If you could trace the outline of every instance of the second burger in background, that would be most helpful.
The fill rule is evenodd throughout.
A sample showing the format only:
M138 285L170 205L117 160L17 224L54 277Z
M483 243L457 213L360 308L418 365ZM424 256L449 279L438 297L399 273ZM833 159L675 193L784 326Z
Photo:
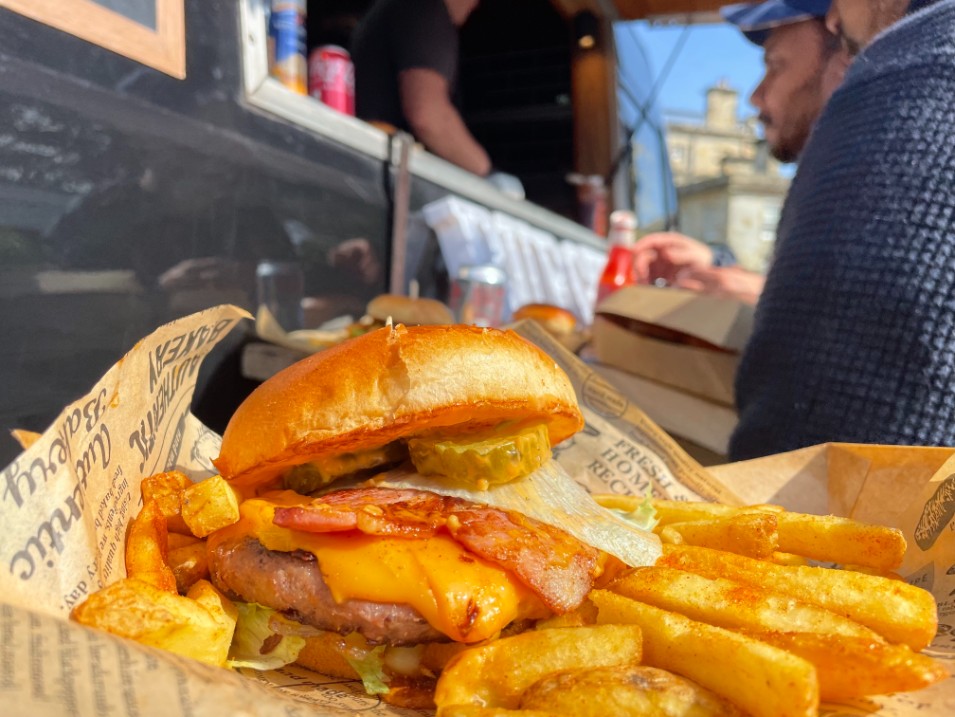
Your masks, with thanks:
M530 319L538 322L551 334L558 338L565 338L571 335L576 327L576 318L571 312L556 305L540 303L529 303L519 308L513 313L512 320Z
M354 337L383 327L387 324L403 324L407 326L432 325L445 325L455 323L454 315L446 304L435 299L386 293L376 296L366 305L365 314L348 328L349 337Z
M530 303L522 306L515 311L512 316L512 321L527 320L532 320L537 322L566 348L575 352L589 339L589 334L578 327L576 316L568 310L552 304L542 303Z
M454 323L454 318L449 308L443 303L434 299L419 297L412 297L395 294L381 294L370 301L366 308L366 314L383 326L389 319L395 324L399 323L411 326L420 325L437 325Z
M583 427L571 381L548 355L513 332L462 326L406 327L400 325L377 330L305 359L265 382L240 406L226 430L216 466L243 497L239 522L213 533L208 540L211 580L230 596L277 612L268 625L277 634L308 635L321 649L303 652L299 661L326 673L361 676L367 687L394 702L427 704L437 665L425 659L435 645L472 644L576 608L607 564L653 564L660 550L657 538L598 506L551 458L551 448Z

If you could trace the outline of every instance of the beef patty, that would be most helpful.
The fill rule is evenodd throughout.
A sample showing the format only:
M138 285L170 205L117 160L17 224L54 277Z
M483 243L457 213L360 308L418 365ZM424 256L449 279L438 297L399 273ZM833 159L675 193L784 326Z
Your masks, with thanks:
M269 550L252 537L245 537L223 543L209 553L210 578L216 587L242 601L255 602L279 611L293 619L319 629L345 634L357 631L373 644L405 645L447 640L446 636L431 627L418 611L406 604L386 604L360 600L348 600L337 604L325 582L315 555L302 551L288 553Z

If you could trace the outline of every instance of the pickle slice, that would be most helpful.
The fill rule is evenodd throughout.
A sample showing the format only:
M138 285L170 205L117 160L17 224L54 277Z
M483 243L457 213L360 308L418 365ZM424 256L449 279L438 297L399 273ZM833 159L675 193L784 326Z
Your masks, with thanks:
M334 456L314 459L309 462L292 467L283 477L284 487L306 495L322 488L339 477L385 466L403 461L405 457L404 447L397 441L378 448L354 453L346 453Z
M488 436L467 442L459 440L414 438L408 441L410 457L418 472L424 475L440 475L473 487L504 484L529 474L541 467L550 458L551 450L548 433L545 424L536 424L507 435Z

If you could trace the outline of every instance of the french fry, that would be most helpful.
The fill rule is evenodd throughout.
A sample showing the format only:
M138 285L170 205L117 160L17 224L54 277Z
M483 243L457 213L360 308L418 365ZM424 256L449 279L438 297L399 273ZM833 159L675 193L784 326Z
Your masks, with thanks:
M773 513L781 513L786 512L784 508L777 504L764 503L762 504L756 504L748 506L744 509L745 511L755 510Z
M900 574L895 572L885 572L871 567L859 565L845 564L839 567L843 569L873 575L877 575L888 579L897 580L904 580Z
M596 590L590 596L598 608L598 624L638 624L643 632L643 663L682 675L713 691L754 717L816 717L819 702L816 669L806 660L780 649L741 634L710 625L630 599L606 590Z
M535 630L546 629L572 627L578 627L595 624L597 612L595 606L590 602L585 600L580 606L573 610L563 614L557 615L537 621L535 625Z
M176 580L177 590L180 594L185 594L197 581L209 578L209 571L207 553L205 542L194 538L194 542L183 544L175 548L170 548L167 560Z
M654 509L660 526L681 522L687 522L720 518L728 518L743 514L758 512L778 513L785 512L781 506L773 504L762 504L747 506L733 506L725 504L699 501L688 501L657 499L653 498L650 502ZM612 494L595 494L594 499L603 507L627 512L631 512L639 507L646 499L640 496Z
M131 520L128 531L125 554L126 575L147 582L161 590L173 593L177 592L176 579L167 561L167 534L166 519L163 515L156 500L147 500L139 514Z
M194 483L186 475L179 471L171 471L154 474L142 480L141 487L144 502L151 499L157 502L163 515L166 517L168 530L172 533L183 534L190 534L189 530L182 518L181 511L181 496L183 491Z
M663 526L655 531L660 537L662 542L669 544L680 545L684 543L683 537L677 530L673 530L670 526Z
M802 565L808 565L809 563L808 559L803 556L777 551L772 555L772 561L780 565L787 565L791 566Z
M711 578L667 567L643 567L634 569L607 588L617 594L669 611L679 613L697 621L733 630L819 633L860 638L872 642L883 642L878 634L866 627L835 613L759 586L745 585L723 578Z
M651 504L656 512L659 527L675 522L684 522L709 519L716 517L729 517L736 514L739 509L732 506L715 503L650 499ZM635 511L646 499L640 496L611 494L597 494L593 497L602 507L627 512Z
M12 436L18 443L23 450L27 450L42 437L42 434L36 432L23 429L12 429L10 432Z
M916 652L929 645L937 630L937 609L934 597L927 591L900 581L848 571L806 566L785 566L701 547L664 545L664 552L657 565L676 568L712 578L724 577L740 583L765 588L832 611L871 628L890 642L906 644Z
M438 680L435 697L439 717L448 714L443 710L454 705L473 705L496 708L517 709L524 690L543 677L564 670L585 667L599 667L638 662L641 656L641 630L634 625L603 625L527 632L467 650L452 658Z
M207 580L199 580L192 585L185 597L207 610L211 618L220 629L207 631L204 652L210 656L212 664L224 665L228 657L238 617L238 610L233 602L224 595Z
M907 546L902 533L894 528L868 524L848 518L789 512L774 504L763 504L738 507L714 503L652 499L651 504L656 512L658 532L665 538L673 535L673 530L664 535L664 529L674 524L735 519L743 515L762 514L775 515L778 519L778 551L825 562L862 566L874 569L881 574L888 573L900 566ZM605 494L594 497L603 507L626 511L633 511L645 500L641 497ZM701 545L684 535L682 543ZM681 544L679 540L669 539L672 544Z
M691 715L695 717L745 717L741 711L721 697L687 679L658 668L636 665L622 666L560 672L538 681L525 692L521 700L521 708L551 710L576 717L606 717L610 715Z
M452 705L441 710L440 717L565 717L560 713L536 710L492 708L472 705Z
M778 514L779 550L821 561L872 568L882 573L886 573L900 567L906 550L906 543L901 531L883 526L867 524L842 517L813 515L798 513L783 512Z
M234 490L221 476L216 475L206 480L193 484L182 493L182 516L191 533L196 536L202 538L221 528L231 525L239 520L238 499Z
M804 658L815 666L819 679L821 700L837 701L879 694L918 690L949 677L948 672L944 666L925 655L913 652L906 645L890 645L881 641L873 642L863 638L820 634L770 632L766 633L747 633L756 638Z
M127 578L96 592L73 610L71 617L79 623L214 665L224 665L235 627L236 614L234 605L207 583L200 588L194 588L195 599L167 592L136 578Z
M778 548L777 521L777 514L761 512L735 514L731 516L665 524L660 533L666 543L695 545L724 550L761 559L769 559ZM680 540L668 540L666 536L674 533L679 535Z
M200 543L203 540L190 534L187 535L178 533L168 533L168 549L170 552L179 548Z

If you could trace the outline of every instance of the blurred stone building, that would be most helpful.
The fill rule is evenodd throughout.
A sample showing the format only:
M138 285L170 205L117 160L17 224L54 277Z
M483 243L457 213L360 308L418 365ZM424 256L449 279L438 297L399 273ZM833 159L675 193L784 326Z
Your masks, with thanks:
M738 118L739 93L722 81L707 91L704 117L671 118L667 125L667 144L671 166L678 192L680 231L710 244L729 246L743 267L756 271L764 271L771 256L781 207L789 186L789 179L781 174L781 166L769 153L764 141L758 137L755 117L742 123Z

